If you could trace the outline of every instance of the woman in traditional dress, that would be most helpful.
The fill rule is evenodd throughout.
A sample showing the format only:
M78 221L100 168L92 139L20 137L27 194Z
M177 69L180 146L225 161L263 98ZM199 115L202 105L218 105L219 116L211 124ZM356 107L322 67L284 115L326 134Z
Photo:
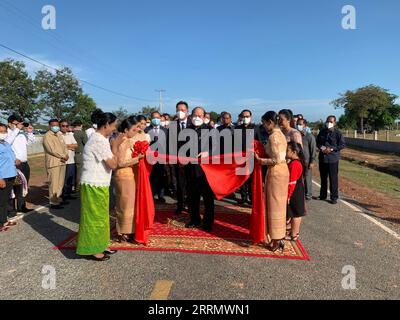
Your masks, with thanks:
M292 110L284 109L279 112L279 125L282 131L286 138L287 142L293 141L300 144L302 146L303 146L302 137L301 133L296 129L292 126L294 126L294 118Z
M136 158L132 158L133 148L134 144L138 141L145 141L150 142L150 136L141 132L140 123L136 117L130 117L122 122L119 128L123 142L119 145L117 153L119 155L118 168L115 173L114 178L114 182L116 190L116 212L117 222L118 242L134 242L135 226L135 208L136 192L138 173L138 166L140 159L144 158L144 155L140 155Z
M263 124L269 134L269 139L266 148L267 158L261 158L255 153L256 160L262 165L268 166L268 170L265 187L266 213L266 225L267 239L271 240L268 245L268 249L274 252L280 248L283 252L285 244L284 240L286 235L286 220L288 196L288 192L289 172L286 160L287 143L286 138L280 129L278 123L278 116L273 110L265 114L262 118Z
M117 120L116 116L110 113L97 112L96 118L97 130L92 135L88 142L85 146L83 156L83 167L81 179L80 198L81 196L81 215L77 245L77 254L98 261L105 261L110 259L110 255L116 252L108 250L110 239L109 210L109 189L112 170L116 169L118 165L118 157L112 153L108 137L116 130ZM121 143L122 139L118 137L116 143Z

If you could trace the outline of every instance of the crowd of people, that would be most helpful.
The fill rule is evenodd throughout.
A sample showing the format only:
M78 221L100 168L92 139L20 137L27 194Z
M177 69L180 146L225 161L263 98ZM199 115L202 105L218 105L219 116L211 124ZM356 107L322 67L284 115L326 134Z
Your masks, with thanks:
M253 151L252 156L263 167L266 221L265 247L270 251L284 250L285 240L296 241L300 238L301 219L307 214L307 202L313 199L312 183L313 169L319 164L321 183L320 200L327 200L329 178L331 203L336 204L338 200L338 165L341 151L345 146L343 135L336 127L336 116L328 116L325 129L320 130L316 139L303 115L294 115L291 110L269 111L262 116L262 125L257 125L251 110L242 110L235 123L230 112L223 112L215 122L203 107L197 107L190 111L188 103L182 101L177 104L175 116L154 111L149 118L139 115L131 116L119 123L115 115L97 110L92 115L92 126L85 131L81 121L71 123L67 120L50 119L48 131L43 138L45 161L49 185L49 205L52 210L62 209L71 200L80 197L81 213L77 249L77 254L99 261L107 261L115 251L109 250L110 237L109 210L116 212L118 242L135 242L135 236L138 232L135 216L137 199L138 171L140 162L145 160L146 154L134 154L133 146L138 142L147 142L150 148L161 143L165 148L165 153L172 154L171 146L178 150L195 142L197 159L205 159L215 152L215 146L204 143L203 132L213 130L223 133L222 140L241 132L242 140L242 151L249 151L249 139L260 141L266 150L263 157ZM190 218L186 228L200 228L211 233L214 223L214 209L215 195L199 162L189 161L189 163L154 163L149 178L155 202L166 203L166 195L176 200L176 216L188 211ZM35 141L32 127L17 116L10 116L7 125L0 124L0 231L6 231L15 225L14 216L27 211L25 202L30 176L27 151L27 146ZM241 205L252 205L252 176L229 198ZM190 129L194 134L184 140L170 141L172 128L176 129L178 134ZM218 146L218 153L227 154L226 145L221 142ZM199 209L202 196L205 210L202 217Z

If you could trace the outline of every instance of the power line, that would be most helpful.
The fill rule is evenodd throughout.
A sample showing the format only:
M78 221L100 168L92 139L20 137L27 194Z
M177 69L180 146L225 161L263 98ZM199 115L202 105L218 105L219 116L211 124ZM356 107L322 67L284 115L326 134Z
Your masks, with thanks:
M81 82L93 87L107 92L116 95L126 98L139 101L154 102L154 100L140 98L128 95L109 89L106 88L82 79L77 79ZM52 70L57 71L59 70L42 62L29 56L24 54L9 47L5 45L0 43L0 47L12 52L25 58Z

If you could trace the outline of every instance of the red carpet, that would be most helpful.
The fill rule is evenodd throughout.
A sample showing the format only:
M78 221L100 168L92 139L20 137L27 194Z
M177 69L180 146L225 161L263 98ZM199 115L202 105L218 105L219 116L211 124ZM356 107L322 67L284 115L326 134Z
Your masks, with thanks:
M212 232L208 233L198 229L187 229L183 227L188 220L187 214L178 217L174 216L173 206L167 205L157 206L156 219L148 247L131 244L112 242L111 248L115 250L130 251L163 251L180 252L202 254L213 254L243 256L250 256L266 258L274 258L304 260L309 260L309 256L299 241L295 242L287 241L284 252L279 252L273 253L260 246L255 246L251 243L248 229L251 209L235 206L216 206L215 224ZM76 233L54 249L62 250L74 250L76 246ZM115 236L115 229L113 227L112 238Z

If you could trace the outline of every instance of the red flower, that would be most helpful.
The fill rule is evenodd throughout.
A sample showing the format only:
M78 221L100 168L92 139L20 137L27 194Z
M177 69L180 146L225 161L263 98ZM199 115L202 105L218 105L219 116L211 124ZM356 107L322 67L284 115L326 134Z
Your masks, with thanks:
M148 141L138 141L134 144L133 149L132 158L136 158L140 155L145 155L148 150L150 146Z

